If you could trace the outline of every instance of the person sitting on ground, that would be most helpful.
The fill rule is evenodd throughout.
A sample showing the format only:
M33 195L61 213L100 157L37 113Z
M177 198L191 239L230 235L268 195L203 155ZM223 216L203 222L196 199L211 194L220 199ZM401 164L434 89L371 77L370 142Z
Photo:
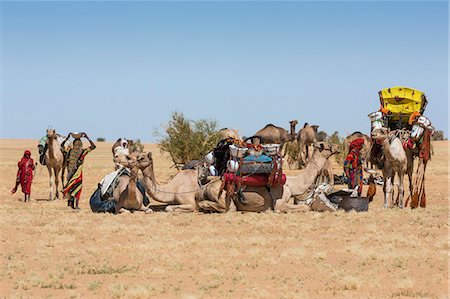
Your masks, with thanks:
M124 138L122 138L118 140L119 142L119 146L113 147L113 160L116 161L119 155L120 156L125 156L129 155L129 145L128 141ZM123 166L119 163L115 162L115 168L116 170L122 167Z
M64 148L65 143L72 134L71 132L61 145L63 152L64 150L68 158L67 173L67 184L63 189L63 193L65 197L69 196L68 201L68 205L74 209L79 209L79 201L82 189L82 173L84 160L86 155L90 152L96 148L96 146L92 140L83 132L81 134L81 138L85 137L90 143L90 147L83 149L83 144L80 138L76 138L73 142L73 148L68 150Z
M15 187L12 189L11 194L14 194L17 190L19 184L21 185L22 191L24 194L24 201L30 200L31 188L35 166L33 159L31 157L31 153L29 150L25 150L24 154L22 158L18 163L18 168Z
M358 195L361 195L362 190L363 186L363 170L362 166L363 164L363 160L361 154L361 150L364 144L364 138L358 138L350 143L349 148L349 152L344 162L344 171L348 179L348 188L353 189L358 188Z

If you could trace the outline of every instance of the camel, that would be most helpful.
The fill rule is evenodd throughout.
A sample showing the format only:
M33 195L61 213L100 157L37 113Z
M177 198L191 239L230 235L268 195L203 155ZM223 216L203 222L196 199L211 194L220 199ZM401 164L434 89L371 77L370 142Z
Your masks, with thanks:
M198 183L198 171L195 169L189 169L181 171L169 182L162 186L157 183L154 173L152 153L145 154L145 153L136 152L131 154L126 158L131 159L136 159L140 169L143 172L145 188L150 197L159 202L169 204L166 208L166 212L192 212L199 211L196 202L201 189Z
M139 170L139 166L136 155L129 155L124 159L120 159L120 164L126 167L130 170L130 176L124 175L120 176L119 182L117 186L113 192L113 197L116 202L115 211L117 213L129 213L133 211L142 211L146 213L154 212L149 208L144 206L143 201L144 200L143 195L139 190L136 185Z
M301 168L306 165L307 162L309 158L309 146L312 145L317 142L316 134L318 130L319 125L310 125L307 123L305 123L303 128L299 130L297 137L297 142L299 150L298 157L299 168ZM305 160L303 160L302 154L304 153L305 155Z
M252 140L252 144L268 143L283 144L287 142L295 140L296 135L295 132L295 128L298 123L298 120L293 120L289 122L290 124L290 132L280 127L270 124L267 125L263 128L256 132L253 136L246 139L247 140Z
M330 145L321 142L314 144L314 151L310 162L297 176L287 177L286 185L272 188L247 186L242 190L243 198L240 200L234 200L235 208L231 203L226 201L226 197L223 195L218 199L218 192L221 181L214 182L206 188L205 193L209 192L208 200L200 201L199 206L204 210L218 212L233 210L253 212L264 212L272 209L276 212L286 213L289 212L299 212L309 210L309 207L305 205L299 205L291 203L293 198L304 193L315 184L316 180L320 173L326 165L329 157L338 152L336 145Z
M240 135L236 129L223 128L219 130L219 135L221 140L229 138L232 138L238 140L242 140L241 136Z
M399 179L398 188L397 202L400 208L403 208L404 184L404 177L405 173L408 175L410 192L412 195L412 176L414 159L412 151L408 150L406 152L401 141L409 136L406 136L407 132L402 130L397 130L387 133L372 131L373 136L381 141L384 157L384 166L382 170L384 181L383 189L384 195L384 208L388 208L388 202L391 198L391 205L394 206L393 193L393 185L395 177L396 173Z
M59 199L58 186L59 188L59 174L61 170L61 181L63 185L64 183L65 159L59 143L57 139L57 135L55 129L47 129L47 138L48 136L47 145L48 149L45 155L47 169L50 177L50 191L49 200ZM56 187L56 191L54 194L54 185Z

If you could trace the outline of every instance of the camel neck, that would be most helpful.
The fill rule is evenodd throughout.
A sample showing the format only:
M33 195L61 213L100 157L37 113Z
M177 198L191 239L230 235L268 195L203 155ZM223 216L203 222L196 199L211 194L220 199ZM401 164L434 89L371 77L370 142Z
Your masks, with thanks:
M137 174L130 170L130 172L131 172L129 181L128 186L128 190L129 198L135 200L137 200L137 191L136 180Z
M162 202L165 203L172 203L173 201L173 194L167 193L164 192L166 188L165 187L158 184L156 180L152 166L150 166L142 170L144 177L145 185L147 193L156 201Z
M315 182L318 176L325 166L327 159L317 152L315 151L311 160L303 170L298 175L294 177L290 177L288 182L293 196L302 194L308 190Z
M57 143L56 138L50 137L48 139L48 146L49 156L52 160L53 159L56 157L56 153L58 152L59 148L58 141ZM55 147L56 145L56 149Z

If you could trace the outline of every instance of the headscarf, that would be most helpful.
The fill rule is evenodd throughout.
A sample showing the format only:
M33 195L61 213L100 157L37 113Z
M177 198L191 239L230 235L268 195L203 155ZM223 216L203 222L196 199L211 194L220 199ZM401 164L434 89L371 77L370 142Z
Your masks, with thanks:
M25 150L24 153L23 157L21 159L18 164L19 166L20 167L29 161L32 160L31 157L31 152L29 150Z
M362 147L364 144L364 139L362 138L358 138L356 139L350 143L349 148L349 152L353 151L354 150L358 151L362 149Z
M128 141L126 139L122 139L120 143L122 147L127 148L128 146Z

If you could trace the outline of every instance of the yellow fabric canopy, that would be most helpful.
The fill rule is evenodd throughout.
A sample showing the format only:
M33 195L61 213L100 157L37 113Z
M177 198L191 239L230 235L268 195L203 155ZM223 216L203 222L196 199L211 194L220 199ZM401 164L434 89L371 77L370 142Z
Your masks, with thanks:
M379 91L380 103L383 108L387 109L390 113L394 114L409 115L414 112L418 112L423 113L427 104L427 100L424 93L418 90L411 88L398 86L384 89Z

